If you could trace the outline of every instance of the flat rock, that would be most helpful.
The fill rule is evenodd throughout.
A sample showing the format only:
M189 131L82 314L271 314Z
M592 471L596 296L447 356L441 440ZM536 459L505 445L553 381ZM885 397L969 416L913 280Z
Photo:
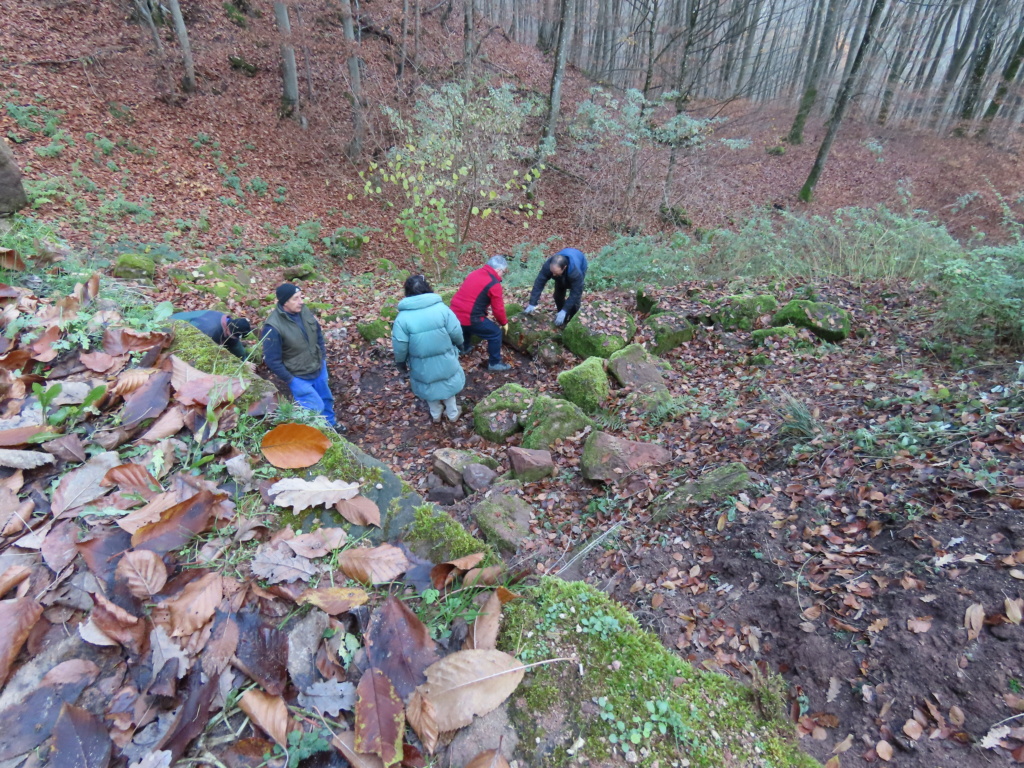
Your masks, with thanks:
M506 704L483 716L474 718L471 724L458 731L447 749L447 765L456 766L466 766L480 753L497 749L507 761L512 761L519 742L518 735L508 716Z
M491 492L490 497L479 503L472 509L472 515L485 539L500 552L507 554L515 554L523 541L529 534L529 524L533 514L533 509L528 503L518 496L505 493L503 487Z
M661 446L649 442L634 441L616 437L606 432L596 431L590 435L584 445L581 466L583 477L590 480L615 481L630 472L644 468L663 464L671 460L671 452Z
M657 522L670 518L676 513L689 506L701 504L738 493L749 485L751 481L748 469L741 463L735 462L718 467L703 474L697 480L682 485L656 498L652 504L652 521Z
M314 659L319 645L328 626L328 615L322 611L313 610L288 630L288 673L297 689L304 690L319 680L320 676L314 664Z
M452 486L461 485L465 468L471 464L481 464L492 469L498 469L498 462L488 457L469 451L450 448L441 448L434 451L433 462L434 471L448 484Z
M22 175L16 163L13 153L7 145L5 139L0 138L0 217L10 216L28 205L27 197L22 182Z
M441 486L429 490L426 497L427 501L436 503L442 506L450 506L465 498L465 492L461 484L457 486Z
M463 471L462 478L464 485L472 492L481 492L487 490L498 475L494 470L487 466L475 463L467 465Z
M524 482L534 482L543 478L555 475L556 469L550 451L546 450L534 450L517 447L511 447L508 452L509 459L514 477Z

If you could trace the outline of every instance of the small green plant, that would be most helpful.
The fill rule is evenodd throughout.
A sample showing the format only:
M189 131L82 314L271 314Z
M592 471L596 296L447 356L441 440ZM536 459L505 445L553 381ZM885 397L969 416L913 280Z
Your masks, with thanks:
M315 259L313 244L320 233L321 225L319 221L311 220L300 224L294 229L286 225L276 229L270 226L266 227L267 231L276 236L277 242L265 247L262 252L263 257L272 259L285 266L314 263Z
M201 149L205 146L210 145L213 141L212 137L204 132L200 132L191 142L192 147L195 149Z
M138 223L147 223L152 221L156 215L150 206L156 201L150 196L145 196L138 202L129 200L119 191L115 196L104 201L98 210L99 215L115 219L119 219L130 216Z
M247 28L248 20L244 14L234 3L229 0L225 0L223 4L223 8L226 16L230 22L242 28Z
M279 204L285 204L287 197L287 188L283 186L278 186L275 190L275 195L273 198L273 202Z
M339 260L359 255L364 244L369 242L371 233L380 232L378 228L365 226L343 226L335 229L333 233L321 239L329 255Z
M51 138L50 143L43 147L36 147L34 151L38 155L43 158L52 159L60 156L64 149L70 146L74 146L74 142L66 131L59 129Z
M250 193L256 196L261 197L265 196L268 190L268 186L266 182L259 177L255 177L246 184L246 190Z
M585 617L580 621L580 631L585 634L598 636L603 640L608 640L622 630L621 624L615 617L603 614L594 614L593 616Z
M111 155L117 147L116 143L106 138L95 133L89 132L85 136L88 141L92 142L103 155Z
M130 108L116 101L108 102L107 108L110 115L116 119L129 124L134 123L134 117L131 112Z
M58 127L64 111L50 109L38 103L25 105L12 102L5 102L4 106L8 114L20 129L53 137L58 133ZM13 91L9 94L16 99L20 95L17 91Z
M787 150L785 146L780 145L777 145L766 148L766 154L773 156L782 156L786 154Z

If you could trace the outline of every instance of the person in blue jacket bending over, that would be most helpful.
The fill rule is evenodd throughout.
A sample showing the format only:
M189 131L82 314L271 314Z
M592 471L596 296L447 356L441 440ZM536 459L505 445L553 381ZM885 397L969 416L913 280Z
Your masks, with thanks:
M555 325L564 326L580 309L588 263L585 255L579 250L567 247L551 257L544 262L534 283L527 306L523 309L524 314L531 314L536 311L540 297L548 281L554 280L554 299L557 311Z
M337 424L334 412L334 399L328 384L325 341L320 325L310 310L304 306L305 301L299 288L288 282L276 288L277 305L265 322L262 332L264 361L269 369L286 383L298 404L323 415L331 426L340 432L345 430Z
M211 310L200 310L174 313L170 316L171 320L187 322L204 334L217 344L224 347L238 358L245 359L247 353L241 339L251 333L252 329L248 320L244 318L233 318L222 312Z

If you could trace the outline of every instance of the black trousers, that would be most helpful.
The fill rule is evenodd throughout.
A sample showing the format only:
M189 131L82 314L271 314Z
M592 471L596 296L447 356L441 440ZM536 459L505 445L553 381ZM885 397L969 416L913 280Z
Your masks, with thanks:
M557 284L554 287L554 293L553 295L555 304L558 311L562 310L565 304L567 289L564 287ZM578 306L569 311L568 311L565 319L567 323L578 311L579 307Z

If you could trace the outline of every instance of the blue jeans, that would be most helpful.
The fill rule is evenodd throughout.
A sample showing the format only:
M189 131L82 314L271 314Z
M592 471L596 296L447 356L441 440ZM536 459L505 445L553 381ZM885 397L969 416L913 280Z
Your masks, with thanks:
M501 362L502 332L501 327L489 319L485 318L468 325L462 325L463 335L467 344L471 335L476 335L487 342L489 359L488 364L496 364Z
M328 385L326 362L320 373L315 378L309 379L294 377L289 383L289 387L297 403L304 407L322 414L331 426L336 425L336 418L334 412L334 399Z

